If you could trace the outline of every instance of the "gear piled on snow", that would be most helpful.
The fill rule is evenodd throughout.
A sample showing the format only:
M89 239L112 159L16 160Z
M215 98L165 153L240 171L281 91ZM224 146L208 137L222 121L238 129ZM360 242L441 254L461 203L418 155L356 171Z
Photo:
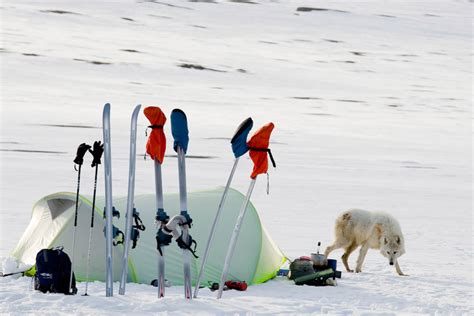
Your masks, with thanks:
M306 256L302 256L292 261L289 267L289 271L288 278L294 281L296 285L308 285L317 286L332 285L336 285L335 278L341 278L341 272L336 270L335 264L331 266L327 262L323 264L319 261L315 261L311 258ZM335 263L335 260L332 261Z

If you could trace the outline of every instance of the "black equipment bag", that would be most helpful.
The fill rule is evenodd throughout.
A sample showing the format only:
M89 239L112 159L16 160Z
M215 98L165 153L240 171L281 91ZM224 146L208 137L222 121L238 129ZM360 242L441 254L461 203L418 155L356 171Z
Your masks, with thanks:
M314 267L313 266L313 262L308 258L307 258L301 257L303 258L298 258L291 262L289 269L290 271L289 275L289 279L293 280L299 277L312 274L315 273Z
M53 293L76 294L77 292L75 277L73 272L72 279L72 284L69 288L71 269L71 262L69 257L63 250L63 246L50 249L43 249L39 251L36 257L36 271L34 279L34 288L44 293L49 292Z

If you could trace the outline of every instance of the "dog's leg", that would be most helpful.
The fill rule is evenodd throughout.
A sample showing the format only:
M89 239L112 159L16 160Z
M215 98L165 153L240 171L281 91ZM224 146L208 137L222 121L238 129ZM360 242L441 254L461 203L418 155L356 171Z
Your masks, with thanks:
M368 243L364 243L361 248L359 254L359 256L357 260L356 273L358 273L362 272L361 267L362 269L362 265L365 259L365 257L369 248L369 247Z
M395 266L397 273L401 276L407 276L407 275L403 273L399 265L398 261L396 261Z
M348 259L348 258L350 255L357 247L356 243L353 241L349 246L345 248L345 252L342 256L342 261L345 267L347 272L355 272L349 268Z
M328 246L325 250L324 254L326 257L326 258L328 257L329 253L338 248L340 248L340 246L339 246L335 243L331 244L333 245Z

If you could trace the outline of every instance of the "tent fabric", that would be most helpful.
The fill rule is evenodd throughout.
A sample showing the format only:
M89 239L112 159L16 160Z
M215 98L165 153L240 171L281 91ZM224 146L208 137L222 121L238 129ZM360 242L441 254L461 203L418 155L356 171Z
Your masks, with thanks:
M62 192L49 195L41 199L34 205L31 220L12 255L25 264L34 264L36 255L39 250L56 246L63 246L66 253L70 254L71 250L75 203L75 194ZM261 283L274 277L286 258L272 240L262 225L254 207L250 202L237 243L234 257L229 270L228 279L245 281L249 284ZM141 232L137 247L130 250L128 266L128 281L147 284L157 277L157 266L158 252L156 246L156 229L154 225L155 209L155 194L135 195L135 205L146 227L145 231ZM190 233L197 242L197 254L200 258L193 258L191 266L193 283L196 281L211 225L210 218L214 218L223 191L223 187L213 190L188 193L188 202L193 221ZM240 192L230 188L216 233L216 237L209 255L202 283L218 282L223 267L225 255L240 208L245 198ZM78 281L84 281L86 274L87 253L92 203L90 197L80 196L79 200L74 269ZM97 197L92 240L90 275L89 280L105 281L105 240L103 231L104 223L103 215L104 197ZM173 241L166 249L166 277L174 285L183 285L182 249ZM113 246L113 276L115 281L120 280L123 245ZM164 202L170 215L179 213L179 194L169 194L164 196ZM126 208L127 197L114 198L114 206L123 212ZM114 224L123 231L125 222L124 215L119 220L115 219Z
M271 133L274 127L274 123L268 123L255 132L247 143L250 152L249 154L254 164L254 167L251 176L252 179L256 179L257 175L267 173L268 169L268 159L267 154L269 153L265 150L269 148L269 141Z
M245 154L248 151L247 140L248 135L253 126L253 120L250 118L248 118L242 122L238 127L231 140L232 150L235 158L238 158Z
M178 109L174 109L171 114L171 125L172 133L174 140L174 144L173 148L177 153L177 148L178 146L182 148L185 154L186 154L188 146L189 140L189 133L187 123L187 119L185 114L182 110Z
M146 146L146 151L150 158L154 160L156 159L161 163L163 163L166 147L166 138L163 129L163 127L167 120L165 115L159 107L150 106L144 109L144 114L148 119L151 125L149 126L152 130L149 136Z

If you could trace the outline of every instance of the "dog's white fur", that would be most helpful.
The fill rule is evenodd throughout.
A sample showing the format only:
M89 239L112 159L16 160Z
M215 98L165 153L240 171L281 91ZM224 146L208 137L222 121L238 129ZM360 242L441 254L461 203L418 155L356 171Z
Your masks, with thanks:
M390 265L395 265L396 270L399 275L404 275L400 268L397 258L405 253L404 242L404 238L398 221L389 214L380 212L373 212L357 209L351 209L344 212L336 219L334 231L335 235L335 239L334 243L326 248L325 252L326 258L333 250L344 247L345 251L342 257L343 264L348 272L354 272L349 268L348 261L348 257L357 247L361 246L356 268L357 273L362 271L362 265L369 248L376 249L380 249L382 255L388 258Z

